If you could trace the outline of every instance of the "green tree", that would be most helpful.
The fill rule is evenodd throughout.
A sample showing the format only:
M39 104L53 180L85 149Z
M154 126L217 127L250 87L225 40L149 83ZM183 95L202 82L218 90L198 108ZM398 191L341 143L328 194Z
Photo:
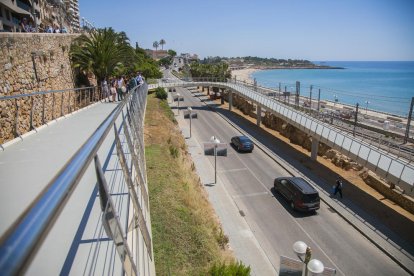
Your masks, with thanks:
M159 46L160 45L158 41L154 41L153 44L153 46L156 50L156 52Z
M169 56L174 57L177 55L176 51L170 49L169 51L168 49L168 52Z
M227 63L222 62L214 64L211 63L203 64L196 62L194 62L190 64L190 72L192 77L201 77L222 78L229 78L232 76Z
M161 39L159 43L159 45L161 45L163 51L163 47L166 43L167 42L163 39Z
M133 55L132 47L129 44L129 40L124 32L118 33L111 28L106 28L104 29L98 29L91 32L87 35L84 34L77 38L71 46L70 53L70 58L72 62L72 66L86 73L93 73L97 80L99 85L103 79L114 75L117 70L123 71L122 67L128 63Z

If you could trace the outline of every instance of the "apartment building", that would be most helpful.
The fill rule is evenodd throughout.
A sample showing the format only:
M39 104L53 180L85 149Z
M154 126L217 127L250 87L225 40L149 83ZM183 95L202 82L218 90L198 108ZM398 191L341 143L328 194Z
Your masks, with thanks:
M55 29L64 29L69 32L80 32L79 9L78 0L0 0L0 31L7 32L19 32L23 31L22 26L22 21L29 25L31 31L40 32L45 32L49 26Z

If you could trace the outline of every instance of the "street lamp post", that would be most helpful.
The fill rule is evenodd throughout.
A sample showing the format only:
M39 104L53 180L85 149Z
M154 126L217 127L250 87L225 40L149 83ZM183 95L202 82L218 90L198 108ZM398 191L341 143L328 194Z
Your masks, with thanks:
M177 93L177 103L178 115L180 111L179 103L180 101L180 95L181 94Z
M217 146L220 142L221 141L214 136L213 135L210 139L211 142L214 143L214 162L215 178L214 182L216 185L217 181L217 160L216 162L217 158Z
M302 271L302 276L307 276L309 271L312 273L319 274L323 272L325 268L322 262L316 259L311 259L312 251L311 253L311 248L307 246L307 244L301 241L298 241L293 244L293 250L296 254L301 260L304 264L304 268ZM302 260L302 257L304 257L304 260Z
M192 133L191 128L192 130L192 109L193 108L189 107L187 109L189 113L190 127L190 139L192 135Z
M366 102L365 100L366 108L366 115L367 113L368 106L370 102L367 100Z

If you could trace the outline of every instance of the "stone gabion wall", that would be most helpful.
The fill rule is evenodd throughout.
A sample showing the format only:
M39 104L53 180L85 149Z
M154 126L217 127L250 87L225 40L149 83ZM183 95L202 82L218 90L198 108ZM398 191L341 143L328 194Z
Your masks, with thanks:
M411 197L404 194L393 186L381 179L374 173L366 169L361 165L335 150L322 143L319 143L318 154L320 156L331 161L335 165L345 170L353 170L358 172L363 181L383 195L397 203L401 207L412 213L414 212L414 199ZM267 111L262 119L263 126L264 125L279 132L283 136L287 137L291 143L300 145L309 151L311 151L311 136L289 124L285 121ZM233 105L244 113L252 117L256 117L256 114L252 115L254 109L252 104L247 101L243 98L233 94ZM228 93L224 93L224 99L228 102Z
M71 43L79 35L63 34L45 34L41 33L37 34L21 33L0 33L0 97L4 96L24 94L28 94L39 91L74 89L74 83L72 71L69 59L69 51ZM36 126L42 125L43 121L47 121L59 117L61 113L67 114L69 110L74 108L75 96L72 92L72 101L69 103L69 93L65 92L63 96L41 95L33 97L33 100L28 97L17 100L0 100L0 144L12 139L15 137L16 105L19 109L18 126L17 132L22 134L28 131L30 127L30 114L33 105L33 125ZM63 98L64 104L60 104ZM66 109L62 112L61 107Z

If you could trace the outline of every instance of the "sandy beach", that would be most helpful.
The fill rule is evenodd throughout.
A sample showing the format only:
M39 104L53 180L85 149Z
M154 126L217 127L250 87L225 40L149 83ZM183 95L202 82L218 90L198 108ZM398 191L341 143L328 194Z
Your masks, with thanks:
M232 77L233 79L236 75L236 79L240 81L247 81L252 82L253 80L254 79L250 76L255 72L259 70L260 69L251 68L247 68L249 69L243 69L235 70L231 71Z

